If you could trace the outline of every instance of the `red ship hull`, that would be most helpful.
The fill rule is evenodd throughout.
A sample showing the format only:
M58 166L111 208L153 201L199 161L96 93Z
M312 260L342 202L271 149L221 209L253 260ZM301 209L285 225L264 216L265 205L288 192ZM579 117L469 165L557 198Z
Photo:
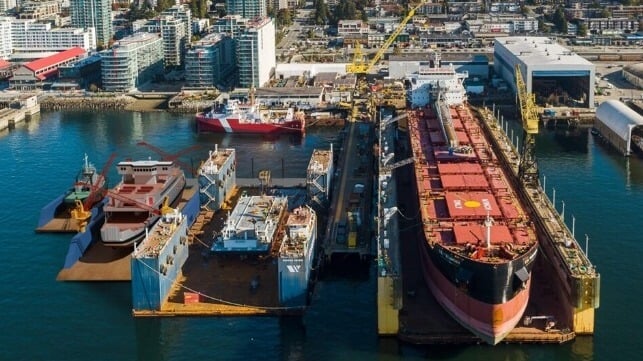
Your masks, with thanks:
M242 122L238 119L231 118L225 119L209 118L199 113L196 117L198 132L231 133L264 134L299 133L303 133L305 128L305 121L298 119L276 123L246 122Z
M427 246L420 244L420 256L422 260L424 279L429 289L439 303L457 322L487 343L493 345L503 340L515 327L519 323L528 303L531 279L527 280L523 289L516 294L512 299L504 303L493 304L482 302L473 298L464 290L455 285L441 273L432 260Z
M528 304L532 270L538 247L534 229L529 223L505 173L484 135L482 127L466 105L410 111L408 124L415 162L415 187L421 212L424 237L418 242L425 282L437 301L457 322L487 343L494 345L503 340L521 320Z

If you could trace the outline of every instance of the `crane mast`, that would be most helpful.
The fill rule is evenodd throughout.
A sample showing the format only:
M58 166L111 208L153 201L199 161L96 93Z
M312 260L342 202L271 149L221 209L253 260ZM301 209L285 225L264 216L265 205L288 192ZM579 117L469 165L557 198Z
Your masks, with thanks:
M519 165L518 175L520 180L526 184L535 184L538 179L538 170L535 157L535 138L538 133L538 117L533 94L528 92L522 74L519 63L515 65L515 70L516 86L520 112L523 129L523 142L521 155Z
M346 73L364 74L369 72L382 57L391 44L392 44L400 33L404 30L407 23L415 14L416 10L426 3L426 1L422 1L411 8L399 25L381 46L369 63L362 61L362 54L360 45L357 42L356 46L353 61L346 66Z

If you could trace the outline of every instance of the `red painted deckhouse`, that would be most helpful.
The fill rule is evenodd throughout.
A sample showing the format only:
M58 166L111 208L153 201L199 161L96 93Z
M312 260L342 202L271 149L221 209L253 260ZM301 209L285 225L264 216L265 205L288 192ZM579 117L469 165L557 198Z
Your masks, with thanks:
M17 90L30 90L43 88L44 84L58 76L58 67L74 62L86 56L86 51L79 47L74 47L47 57L35 60L24 64L14 72L13 76L10 80L10 87Z

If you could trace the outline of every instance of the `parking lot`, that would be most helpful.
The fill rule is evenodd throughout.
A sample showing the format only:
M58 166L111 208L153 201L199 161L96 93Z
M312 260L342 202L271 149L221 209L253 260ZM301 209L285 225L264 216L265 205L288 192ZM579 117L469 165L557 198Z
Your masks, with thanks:
M625 80L622 75L622 69L629 64L633 64L633 62L593 62L596 67L596 87L604 94L595 96L595 101L599 104L605 100L614 99L621 100L634 99L643 99L643 90L637 88Z

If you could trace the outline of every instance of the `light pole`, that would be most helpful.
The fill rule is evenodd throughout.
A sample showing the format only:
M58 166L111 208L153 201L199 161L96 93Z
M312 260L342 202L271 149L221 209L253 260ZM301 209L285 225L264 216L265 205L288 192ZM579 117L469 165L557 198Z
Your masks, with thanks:
M575 239L575 218L573 214L572 217L572 235Z
M562 202L562 208L561 217L564 223L565 217L565 203L564 201L560 201Z

